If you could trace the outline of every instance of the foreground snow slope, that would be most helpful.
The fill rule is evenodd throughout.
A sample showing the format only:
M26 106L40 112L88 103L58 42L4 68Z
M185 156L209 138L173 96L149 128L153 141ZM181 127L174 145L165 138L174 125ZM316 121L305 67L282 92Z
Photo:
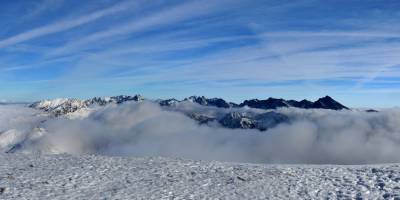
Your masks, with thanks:
M310 199L327 197L340 198L355 198L360 197L374 199L400 199L400 164L347 166L311 165L262 165L196 161L165 158L132 158L89 156L52 155L10 154L0 154L0 199L144 199L202 199L207 198L238 199Z

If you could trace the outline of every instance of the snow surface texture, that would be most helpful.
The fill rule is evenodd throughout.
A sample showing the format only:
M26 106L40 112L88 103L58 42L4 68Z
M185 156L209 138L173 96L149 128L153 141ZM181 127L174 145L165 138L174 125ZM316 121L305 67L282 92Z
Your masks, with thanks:
M44 155L0 154L0 199L324 199L328 197L335 199L400 199L400 164L349 166L321 165L265 165L196 161L178 159L156 158L131 158L92 156L82 155L78 157L64 154L58 155Z
M389 163L400 162L400 111L396 109L383 110L377 113L371 113L347 110L337 111L313 109L309 110L291 108L279 109L275 111L289 117L291 123L282 123L273 128L264 131L245 129L231 129L222 127L216 123L200 124L186 115L191 112L217 117L233 111L249 113L257 113L261 114L270 111L266 110L243 108L222 108L208 107L190 103L183 103L173 107L165 108L151 102L144 101L139 103L126 103L118 105L114 104L103 107L89 108L82 113L74 112L75 117L67 116L52 117L33 109L20 106L0 106L0 151L9 153L20 152L30 153L34 152L47 153L92 154L126 156L154 156L177 157L191 159L260 163L324 164L356 164Z

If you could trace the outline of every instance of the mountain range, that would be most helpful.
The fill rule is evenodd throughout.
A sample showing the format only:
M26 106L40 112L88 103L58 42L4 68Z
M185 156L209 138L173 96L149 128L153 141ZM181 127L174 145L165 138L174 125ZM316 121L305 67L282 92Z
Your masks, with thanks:
M265 100L251 99L253 100L246 100L238 106L241 106L239 107L247 106L252 108L269 109L275 109L283 107L292 107L308 109L320 109L343 110L348 110L349 108L339 103L329 96L326 96L321 98L314 102L307 100L298 101L294 100L288 100L272 98L269 98Z
M162 106L172 106L181 102L190 102L199 104L205 106L211 106L221 108L236 108L245 107L263 109L275 109L285 107L291 107L307 109L319 109L342 110L346 110L350 109L328 96L323 97L314 102L307 100L298 101L273 98L269 98L264 100L255 99L247 100L239 104L228 102L220 98L207 98L203 96L192 96L180 101L175 99L159 100L153 101L158 103ZM30 107L46 111L47 112L51 112L57 115L61 115L73 112L82 108L86 108L95 105L103 106L112 103L119 104L130 101L142 101L146 99L139 95L130 96L124 95L119 95L121 96L103 97L96 97L87 100L71 99L59 99L38 101L30 105Z
M245 100L243 103L237 104L230 102L225 101L224 99L218 98L207 98L203 96L193 96L186 98L182 101L188 101L199 104L205 106L213 106L221 108L240 107L247 106L251 108L268 109L275 109L283 107L292 107L308 109L320 109L343 110L348 110L349 108L341 104L329 96L323 97L314 102L307 100L298 101L294 100L289 100L273 98L269 98L265 100L253 99L249 100ZM175 99L170 99L166 100L159 101L161 105L171 105L171 102L181 102Z
M211 109L223 109L222 114L212 115L198 111L188 110L177 110L201 124L207 124L215 122L225 128L238 129L257 129L263 131L276 126L281 123L290 123L289 117L275 110L279 108L294 107L304 109L319 109L342 110L350 109L328 96L321 98L314 102L306 100L299 101L270 98L263 100L253 99L245 101L239 104L228 102L220 98L207 98L203 96L191 96L180 101L176 99L156 100L148 100L156 103L165 108L175 108L181 103L192 103L207 107ZM121 104L125 102L139 102L145 100L141 95L128 96L124 95L119 96L105 97L97 97L85 100L73 99L59 99L39 101L29 105L29 107L41 110L56 117L76 112L85 109L97 106L104 106L110 104ZM268 110L267 112L259 113L243 111L243 108L252 108Z

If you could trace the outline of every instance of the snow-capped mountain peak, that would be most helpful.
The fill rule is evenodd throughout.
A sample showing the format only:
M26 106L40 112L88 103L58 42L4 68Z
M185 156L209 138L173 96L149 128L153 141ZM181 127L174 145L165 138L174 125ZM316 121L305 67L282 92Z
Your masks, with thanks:
M95 97L91 99L83 100L77 99L59 98L51 100L45 100L33 103L29 107L45 111L53 114L56 116L64 115L68 113L72 113L82 109L87 108L93 106L102 106L113 103L120 104L129 101L142 101L145 99L140 95L129 96L125 95L118 95L120 96L104 97Z

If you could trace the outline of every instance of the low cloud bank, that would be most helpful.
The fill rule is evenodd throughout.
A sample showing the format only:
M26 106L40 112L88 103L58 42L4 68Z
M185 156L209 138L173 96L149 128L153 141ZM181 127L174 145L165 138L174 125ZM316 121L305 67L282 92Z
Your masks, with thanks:
M37 117L33 118L20 118L6 119L5 115L0 115L0 129L15 129L19 127L31 128L36 125L47 130L39 142L35 143L37 149L47 149L51 152L79 154L91 153L105 155L140 156L163 156L210 160L262 163L352 164L400 162L400 109L390 109L375 113L369 113L358 111L309 110L288 108L277 110L290 118L290 123L283 123L273 128L263 132L257 130L239 129L229 129L214 125L200 125L195 121L186 116L182 111L194 111L222 115L229 111L225 109L216 109L190 104L167 110L152 102L142 102L140 103L128 103L117 106L111 105L100 109L82 119L52 118L41 124ZM27 110L21 109L7 110L14 116L24 116ZM245 112L265 112L259 110L247 109L241 109ZM0 112L4 112L5 107L0 107Z
M0 132L6 131L12 129L25 130L29 130L33 127L37 125L39 121L45 119L42 117L38 116L39 112L23 106L19 105L0 105Z
M47 118L39 115L39 112L19 105L0 105L0 150L4 152L10 152L16 147L20 144L32 144L41 136L34 133L38 129L38 125Z

